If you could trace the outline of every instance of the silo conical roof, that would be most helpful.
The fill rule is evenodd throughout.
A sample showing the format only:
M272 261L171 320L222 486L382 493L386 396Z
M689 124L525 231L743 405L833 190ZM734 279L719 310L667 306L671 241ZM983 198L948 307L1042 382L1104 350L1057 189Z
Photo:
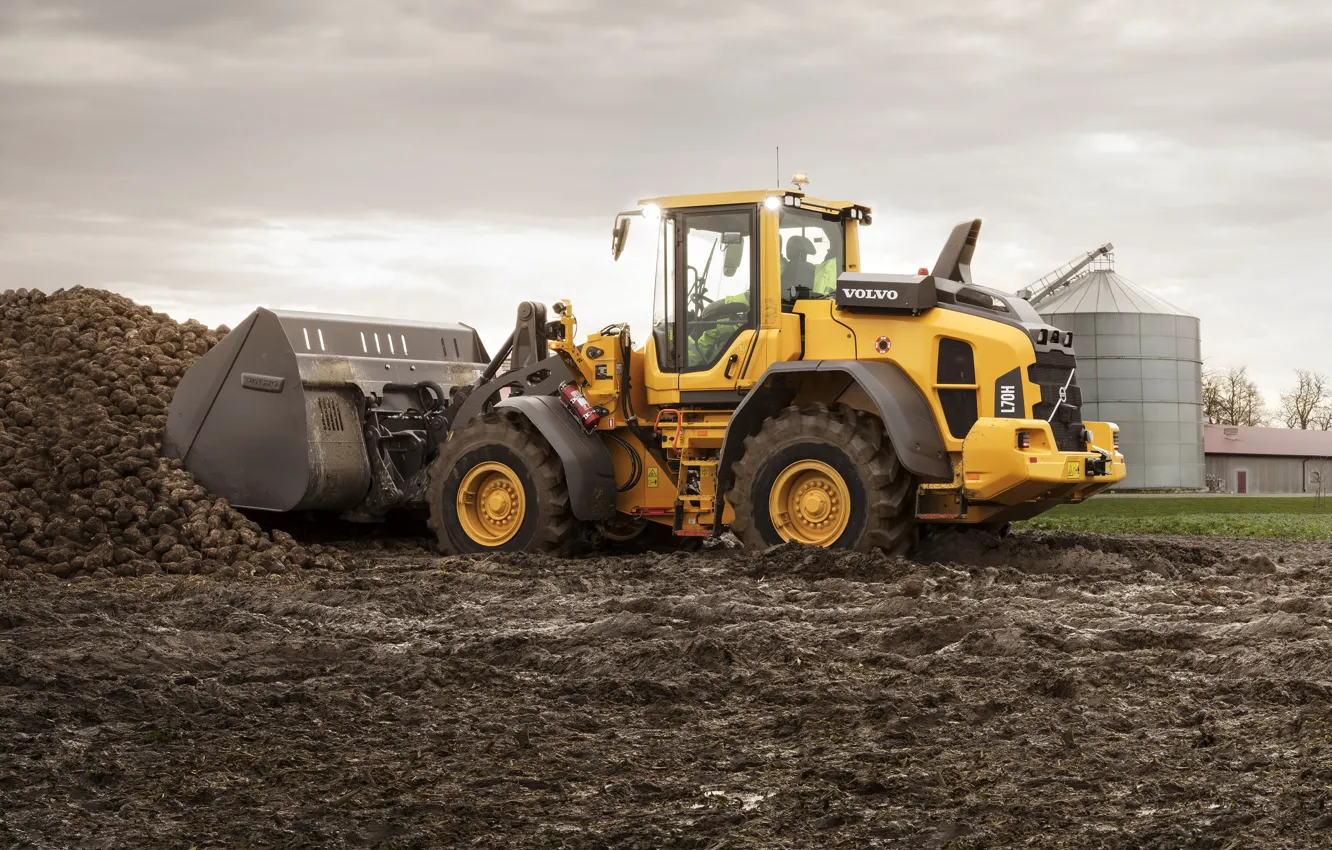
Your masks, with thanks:
M1041 315L1080 313L1128 313L1187 316L1191 314L1150 293L1108 268L1091 270L1077 279L1050 298L1034 305Z

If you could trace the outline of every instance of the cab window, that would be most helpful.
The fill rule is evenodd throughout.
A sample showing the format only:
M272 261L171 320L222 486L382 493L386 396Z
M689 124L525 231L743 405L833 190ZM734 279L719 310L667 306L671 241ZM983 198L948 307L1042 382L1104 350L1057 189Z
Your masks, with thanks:
M834 298L837 278L845 269L845 244L842 219L839 215L783 206L779 218L781 282L783 309L789 311L796 300Z

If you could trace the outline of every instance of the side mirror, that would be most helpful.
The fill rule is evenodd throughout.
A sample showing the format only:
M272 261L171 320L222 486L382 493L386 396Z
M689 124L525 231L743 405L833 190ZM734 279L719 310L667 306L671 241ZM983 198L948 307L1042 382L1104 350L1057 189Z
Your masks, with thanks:
M626 214L622 213L617 217L613 227L612 244L612 255L614 261L618 261L624 249L629 229L630 219Z
M726 277L733 277L737 271L742 261L744 250L743 243L737 241L725 244L724 255L723 275Z

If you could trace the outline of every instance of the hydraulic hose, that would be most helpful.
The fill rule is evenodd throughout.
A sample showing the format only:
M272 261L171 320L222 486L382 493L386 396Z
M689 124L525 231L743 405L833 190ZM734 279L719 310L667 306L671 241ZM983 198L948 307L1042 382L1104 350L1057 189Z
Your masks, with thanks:
M434 399L433 403L425 403L425 412L431 412L442 408L447 402L448 396L439 384L430 380L424 380L414 384L396 383L391 383L384 385L384 391L417 392L427 390Z
M627 327L622 325L619 337L621 349L621 363L623 371L621 383L621 404L624 411L626 424L633 426L637 423L637 417L632 407L630 379L631 371L632 344Z
M447 402L448 396L439 384L429 379L418 382L417 386L423 388L428 389L435 398L434 404L428 407L427 411L433 411L441 409Z
M641 478L644 464L638 454L627 441L607 431L606 435L621 446L629 457L631 464L631 474L630 479L625 485L617 487L617 492L625 492L636 486Z

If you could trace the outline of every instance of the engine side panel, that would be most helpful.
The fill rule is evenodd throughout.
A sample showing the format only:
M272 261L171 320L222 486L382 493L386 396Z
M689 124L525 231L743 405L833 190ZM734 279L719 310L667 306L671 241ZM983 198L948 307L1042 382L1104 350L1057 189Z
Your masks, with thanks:
M1042 388L1033 382L1029 368L1038 362L1032 339L1021 326L968 312L935 307L916 316L830 310L825 302L808 306L812 318L807 324L805 358L845 358L850 347L852 361L863 364L886 363L895 365L922 394L949 454L957 455L966 436L965 422L958 428L958 410L975 411L968 416L1034 418L1033 406L1042 399ZM954 356L959 350L969 354L966 368L956 369ZM829 319L812 320L821 313Z

